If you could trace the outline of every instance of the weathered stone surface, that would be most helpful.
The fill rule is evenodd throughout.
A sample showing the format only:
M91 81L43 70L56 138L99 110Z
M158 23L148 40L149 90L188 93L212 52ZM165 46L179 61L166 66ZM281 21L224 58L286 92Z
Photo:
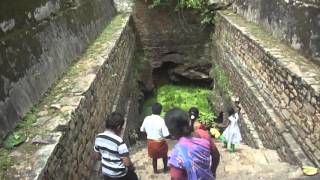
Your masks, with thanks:
M201 25L199 18L187 10L182 12L175 12L173 8L174 5L162 8L154 8L152 9L148 8L149 2L142 0L136 0L134 7L133 16L139 39L138 45L143 49L145 58L150 62L151 68L155 70L148 75L154 78L155 82L164 80L169 78L164 76L169 76L175 81L179 81L178 76L172 76L172 72L177 72L174 74L185 74L181 77L188 79L189 75L194 74L198 74L197 77L201 74L208 77L210 68L208 68L208 64L210 64L210 60L209 53L210 55L209 38L210 28ZM186 65L190 67L192 66L197 67L202 66L203 70L192 69L197 72L193 73L192 74L191 69L187 75L184 67L179 67ZM158 72L163 69L166 72Z
M320 2L313 0L258 0L254 1L248 0L239 0L234 2L234 7L237 11L237 13L242 15L248 20L263 26L267 30L272 33L274 37L285 40L291 47L303 53L304 55L320 64L320 26L319 22L320 12Z
M54 143L55 139L54 141L54 135L50 134L48 135L36 135L31 141L31 143L36 144L49 144Z
M315 97L312 104L310 101L314 95L312 94L318 94L319 90L314 88L313 84L319 84L320 70L319 66L306 59L279 41L273 38L260 27L246 21L241 17L230 12L226 12L218 14L218 22L216 26L216 31L213 37L217 49L215 53L219 55L212 62L219 64L230 78L231 84L237 96L241 97L244 109L248 115L259 135L264 145L273 149L277 149L283 159L293 163L299 162L303 164L319 164L319 161L312 154L313 150L318 149L315 144L311 144L309 135L318 135L319 132L314 132L315 126L319 121L314 114L318 111L318 106L314 105ZM247 50L244 57L242 48ZM260 62L261 66L255 66L256 62ZM261 73L262 68L267 73Z
M69 72L57 83L43 100L37 109L40 112L48 110L48 114L39 118L40 122L35 125L32 130L37 134L30 142L22 144L17 150L25 153L24 157L19 156L19 166L12 166L5 176L13 180L15 176L26 179L88 179L94 166L92 158L94 139L96 134L103 131L105 123L105 118L106 114L112 111L117 111L125 115L126 121L125 127L133 127L133 121L137 119L138 111L137 103L139 91L136 89L132 66L135 49L135 34L134 34L132 20L129 15L117 15L103 33L103 43L100 38L94 43L80 60L71 67L71 73ZM62 106L53 112L49 110L51 104L58 104ZM74 84L77 84L78 89L77 94L73 92ZM127 142L129 136L125 130L123 136ZM58 133L59 137L50 138L53 132ZM63 87L67 87L63 92L57 91ZM94 56L90 53L94 48ZM102 56L106 58L101 59Z
M15 127L17 121L21 119L31 106L35 104L51 85L54 81L58 79L67 68L85 49L94 39L97 35L116 13L112 0L81 0L77 1L61 0L37 0L30 2L21 1L19 2L6 0L1 1L0 14L0 62L1 66L0 75L0 140L11 130Z
M217 141L216 145L220 153L220 163L218 167L216 175L217 179L234 180L255 180L259 179L264 180L276 180L280 178L285 179L294 178L298 178L303 177L300 168L281 161L276 156L277 153L274 151L266 149L254 149L242 144L238 145L236 153L230 153L224 148L222 143L218 142ZM147 180L151 179L162 180L170 180L170 173L164 173L154 174L152 167L152 160L146 156L147 152L146 142L137 142L137 145L133 146L130 150L132 160L136 168L136 172L140 180ZM92 179L102 179L98 172L100 170L97 168L95 176L92 177ZM176 142L168 139L169 148L169 152ZM158 161L158 169L162 172L162 162L160 158ZM267 161L269 155L275 156L272 160L269 156L270 161Z

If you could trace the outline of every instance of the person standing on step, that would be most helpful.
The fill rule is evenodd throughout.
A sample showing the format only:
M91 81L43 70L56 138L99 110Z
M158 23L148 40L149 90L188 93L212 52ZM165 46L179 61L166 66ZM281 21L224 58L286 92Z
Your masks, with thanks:
M220 155L216 148L213 148L212 140L208 132L204 130L200 129L193 132L189 116L182 110L178 108L173 108L166 113L165 118L165 122L168 128L170 133L173 138L178 140L177 144L173 148L169 156L170 174L172 180L211 180L215 180L215 174L216 168L219 163L219 159Z
M191 107L188 112L191 122L191 126L194 137L195 136L206 139L209 141L210 141L211 150L212 164L211 168L214 176L215 178L217 167L220 161L220 155L218 150L214 142L206 128L202 123L198 121L199 115L199 109L195 107Z
M146 132L148 141L147 139L148 154L151 159L152 157L152 161L153 169L154 173L158 173L157 168L157 159L162 158L164 167L164 172L168 171L167 164L168 156L167 158L168 149L168 145L166 142L165 138L169 137L169 132L165 124L164 120L160 115L162 110L162 106L160 103L156 103L152 105L152 115L145 117L145 118L142 125L140 129L141 132Z
M225 144L226 146L227 144L227 150L228 148L229 152L235 152L235 145L240 144L240 143L242 139L239 126L238 124L239 120L239 116L240 108L239 106L235 106L236 110L234 108L230 108L228 112L229 116L228 118L229 122L228 126L227 127L224 131L222 135L222 139Z
M139 180L134 170L135 169L130 159L128 149L122 138L120 136L124 123L124 119L122 115L116 112L113 112L107 116L105 125L106 129L104 132L97 135L95 140L94 151L95 151L94 156L94 160L101 160L102 168L102 173L105 180Z

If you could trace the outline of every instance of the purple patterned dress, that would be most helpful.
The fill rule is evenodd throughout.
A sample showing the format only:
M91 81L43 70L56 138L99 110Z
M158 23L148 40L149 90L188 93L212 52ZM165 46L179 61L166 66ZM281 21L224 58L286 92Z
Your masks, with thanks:
M171 152L169 158L169 165L177 168L182 169L186 172L188 180L213 180L215 179L212 173L211 166L211 158L210 143L208 140L200 138L191 137L185 138L187 137L182 137L174 147Z

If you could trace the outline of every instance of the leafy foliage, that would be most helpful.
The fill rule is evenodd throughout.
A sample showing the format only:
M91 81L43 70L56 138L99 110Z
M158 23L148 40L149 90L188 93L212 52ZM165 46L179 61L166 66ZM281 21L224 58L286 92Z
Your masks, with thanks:
M209 3L211 2L208 0L145 0L147 1L151 1L151 5L148 7L153 8L161 6L165 6L175 4L175 10L177 11L187 9L191 9L193 10L200 15L201 19L202 19L201 23L204 24L213 24L214 22L215 8L211 8L216 6Z
M15 133L11 134L7 137L3 143L3 146L7 149L11 149L18 145L22 143L26 140L26 135L23 133Z
M214 121L215 116L210 107L207 98L211 91L207 89L196 87L183 86L171 85L165 85L161 87L156 91L155 97L148 99L145 103L145 115L151 114L151 106L154 102L158 102L162 104L163 108L162 117L169 110L174 107L178 107L186 111L187 111L192 107L196 107L199 109L200 113L199 121L207 126L211 126Z
M30 132L28 132L31 125L36 122L36 116L34 110L35 109L31 109L26 115L23 119L23 120L18 123L14 131L9 135L6 138L3 142L2 144L4 148L8 149L12 149L16 146L20 145L22 143L27 139L27 134Z

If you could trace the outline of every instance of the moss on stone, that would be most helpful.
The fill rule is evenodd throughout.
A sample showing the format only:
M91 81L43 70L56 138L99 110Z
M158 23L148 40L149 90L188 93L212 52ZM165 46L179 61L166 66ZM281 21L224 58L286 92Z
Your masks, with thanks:
M232 96L233 93L231 87L229 83L229 77L227 76L219 65L215 64L212 69L210 73L210 74L214 80L215 85L220 91L228 96Z
M5 176L4 171L9 167L13 165L13 161L12 157L9 156L10 151L3 148L0 148L0 179L5 179Z
M111 40L114 34L123 27L123 23L127 20L127 16L121 14L114 17L113 19L106 27L103 31L92 44L88 47L86 51L79 60L77 64L71 65L61 79L55 82L40 101L38 104L33 107L17 125L15 129L11 134L18 133L22 133L31 138L38 134L43 134L49 132L42 128L31 126L36 122L39 117L38 113L42 111L46 111L49 113L45 116L51 117L58 116L66 120L72 118L70 114L61 112L49 106L55 103L62 98L65 93L70 93L74 86L77 82L76 77L81 75L81 73L85 73L88 67L88 62L95 60L94 58L102 51L107 47L102 45ZM16 161L18 161L9 156L10 150L3 149L1 145L0 150L0 179L4 178L5 171ZM32 150L37 147L35 145L29 144L23 147Z
M148 62L146 58L145 57L145 53L144 51L140 49L139 51L138 49L135 53L133 64L133 69L135 78L138 78L139 72L140 72L144 69L147 62Z

